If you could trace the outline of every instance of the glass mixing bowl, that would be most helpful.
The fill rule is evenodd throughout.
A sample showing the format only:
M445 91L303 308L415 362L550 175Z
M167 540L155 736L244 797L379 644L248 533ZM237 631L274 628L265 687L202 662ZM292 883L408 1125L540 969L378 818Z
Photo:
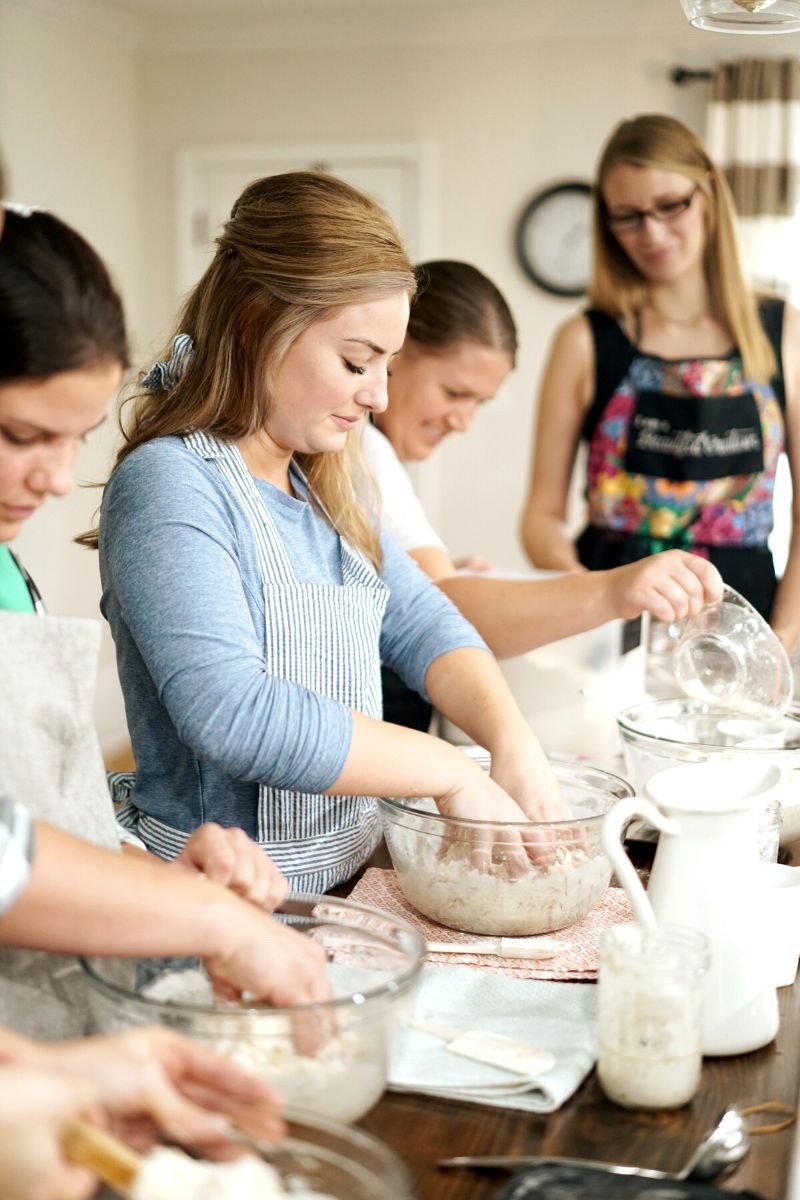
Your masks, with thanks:
M759 851L762 859L776 859L782 824L791 813L792 825L796 825L794 814L800 801L800 718L791 715L762 719L736 714L727 709L696 700L670 699L650 701L629 707L617 715L617 724L622 744L627 776L640 796L650 776L677 764L733 759L764 758L778 763L785 769L784 784L779 799L761 813L759 823Z
M89 1003L94 1025L99 1032L112 1032L129 1026L154 1023L170 1026L227 1054L274 1086L290 1105L347 1123L358 1119L373 1106L385 1089L390 1034L402 1015L403 1004L419 977L424 954L424 938L403 921L369 907L326 896L292 895L275 914L277 918L325 946L334 998L325 1003L282 1007L216 1002L207 976L199 959L129 959L97 957L82 960L89 986Z
M628 782L606 771L578 763L550 761L573 819L559 822L497 823L441 816L432 800L379 799L385 836L399 886L408 901L422 914L441 924L464 932L504 936L534 935L561 929L579 920L600 902L610 882L611 869L600 845L602 818L615 803L634 794ZM509 834L513 834L515 849L522 833L534 857L528 873L517 879L509 868L504 847L510 846ZM486 869L478 869L472 862L475 840L483 842L492 840L491 861ZM487 772L490 765L489 755L472 755Z
M648 701L628 707L618 714L617 723L623 747L627 775L639 794L652 774L678 763L765 755L778 757L789 769L800 767L800 719L789 715L763 720L733 713L729 710L699 700L669 699Z
M752 606L733 589L726 587L721 600L702 609L695 617L688 619L677 626L678 639L673 652L673 670L683 691L692 698L726 708L741 716L768 717L782 715L791 700L794 683L791 664L783 646L768 624Z
M302 1200L324 1197L333 1200L412 1200L413 1192L408 1172L395 1153L373 1136L337 1123L288 1108L285 1113L288 1129L287 1136L275 1146L263 1146L262 1157L277 1173L286 1195ZM182 1195L181 1190L158 1187L158 1194ZM101 1195L110 1197L116 1194L105 1190ZM253 1143L252 1148L257 1151L259 1144Z

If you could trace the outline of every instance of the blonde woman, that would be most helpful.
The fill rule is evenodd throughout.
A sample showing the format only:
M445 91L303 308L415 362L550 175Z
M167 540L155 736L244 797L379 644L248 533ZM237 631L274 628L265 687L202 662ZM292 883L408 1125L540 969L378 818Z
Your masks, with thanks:
M203 819L242 827L266 849L297 889L323 890L354 874L380 838L374 795L432 795L447 814L515 820L566 816L544 756L508 692L493 658L471 626L395 544L379 535L377 517L363 507L368 485L359 470L355 434L366 417L386 408L388 366L403 344L415 276L384 210L348 185L322 174L294 173L256 181L241 195L220 238L213 261L186 303L170 355L148 374L103 501L99 535L104 611L112 627L138 772L127 819L149 847L170 858ZM457 749L435 738L381 722L380 663L382 659L493 754L491 780Z
M800 635L800 566L797 486L791 547L787 569L779 587L767 540L772 529L774 476L781 451L787 451L794 480L800 480L800 313L777 299L758 298L744 280L737 247L734 209L728 187L698 138L675 118L647 114L619 124L602 152L597 173L594 215L594 269L588 311L567 321L556 334L541 386L531 486L523 519L523 541L531 559L537 566L573 570L610 568L667 548L681 548L711 559L727 582L751 600L791 650ZM574 546L561 527L579 440L588 442L587 525Z

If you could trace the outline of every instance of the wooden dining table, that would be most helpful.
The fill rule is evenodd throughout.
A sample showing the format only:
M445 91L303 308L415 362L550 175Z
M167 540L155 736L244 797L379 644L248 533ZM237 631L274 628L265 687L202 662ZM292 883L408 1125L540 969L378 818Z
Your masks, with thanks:
M457 1155L517 1155L554 1156L618 1163L678 1172L730 1102L744 1108L774 1100L795 1108L800 1090L800 981L779 990L780 1028L773 1044L746 1055L704 1059L700 1089L690 1104L675 1111L629 1111L605 1100L593 1070L575 1094L554 1113L540 1115L492 1106L388 1092L359 1124L395 1150L408 1166L419 1200L488 1200L497 1196L509 1174L495 1170L440 1167L438 1160ZM752 1190L767 1200L787 1200L796 1129L754 1135L748 1157L717 1186L732 1191ZM784 1113L765 1112L749 1119L765 1126L783 1119ZM781 860L800 865L800 842L784 851ZM381 850L370 865L390 865Z

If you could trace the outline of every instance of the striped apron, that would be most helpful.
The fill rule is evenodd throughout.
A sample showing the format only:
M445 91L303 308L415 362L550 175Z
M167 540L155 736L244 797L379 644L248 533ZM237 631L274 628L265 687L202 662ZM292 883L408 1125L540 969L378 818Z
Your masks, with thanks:
M237 448L203 433L184 435L184 445L202 458L215 460L229 490L241 505L253 534L263 584L265 608L264 655L266 674L290 681L377 719L382 715L379 638L389 590L369 562L340 536L343 585L299 583L275 522ZM257 841L290 880L293 890L321 892L350 877L368 858L381 838L380 822L374 797L332 796L280 789L263 782L259 787ZM137 831L154 850L172 858L188 835L140 813Z

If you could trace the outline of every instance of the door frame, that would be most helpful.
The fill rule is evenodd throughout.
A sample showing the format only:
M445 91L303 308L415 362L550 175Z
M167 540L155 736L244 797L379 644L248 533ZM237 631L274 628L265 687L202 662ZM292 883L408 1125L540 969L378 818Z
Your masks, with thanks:
M289 158L298 158L321 162L338 158L362 159L366 162L390 159L401 162L413 171L416 179L416 242L408 248L413 260L422 260L434 256L437 242L437 187L435 146L429 139L411 141L380 140L376 141L308 141L284 143L212 143L191 145L179 149L175 156L175 273L178 294L183 295L195 282L192 273L193 226L199 203L197 181L200 170L212 164L253 161L254 177L273 161Z

